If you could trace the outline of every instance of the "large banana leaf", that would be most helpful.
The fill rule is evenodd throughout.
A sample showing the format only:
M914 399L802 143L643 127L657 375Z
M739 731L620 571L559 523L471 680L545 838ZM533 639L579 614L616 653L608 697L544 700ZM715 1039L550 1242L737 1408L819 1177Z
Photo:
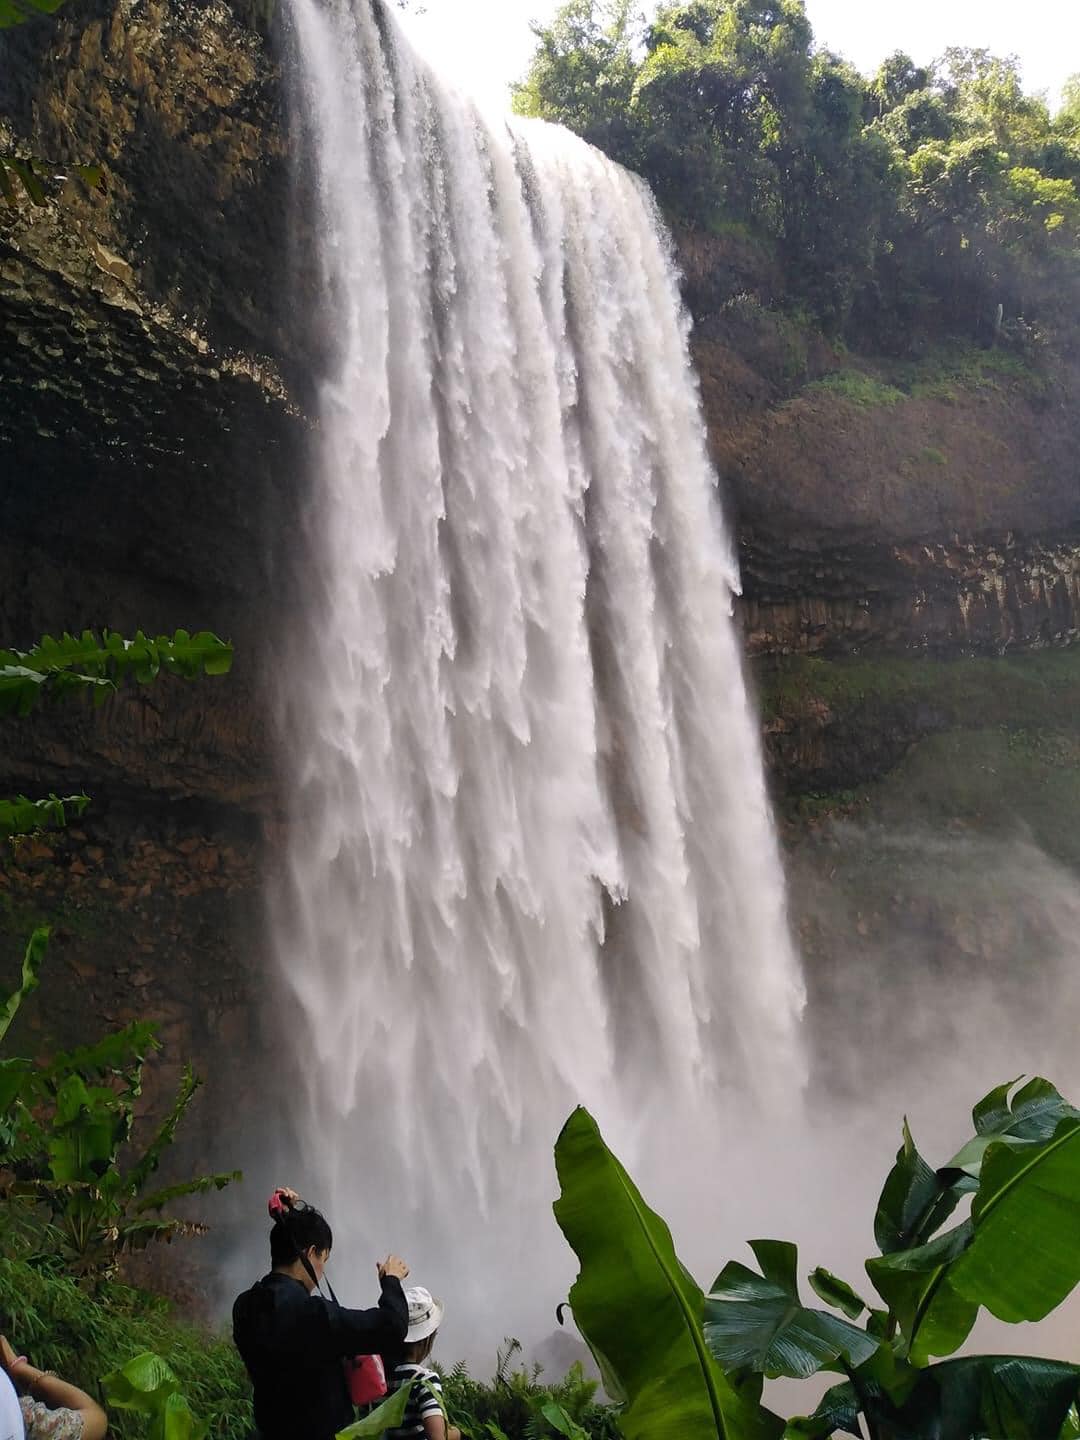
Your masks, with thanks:
M860 1366L878 1350L880 1342L864 1330L828 1312L803 1306L799 1297L797 1277L797 1247L791 1243L761 1240L749 1242L763 1273L759 1275L737 1262L729 1262L714 1284L705 1304L705 1336L714 1357L727 1373L749 1369L771 1377L804 1378L840 1363L846 1370Z
M1042 1440L1059 1435L1080 1389L1080 1366L1034 1357L1006 1356L977 1356L960 1358L929 1367L921 1375L900 1413L912 1440L934 1433L941 1440L967 1440L971 1437L1007 1437L1011 1440Z
M866 1268L872 1282L894 1315L905 1338L911 1359L917 1364L926 1363L932 1356L952 1354L966 1339L977 1319L978 1303L954 1290L949 1280L950 1266L966 1249L971 1242L973 1226L967 1222L921 1246L895 1252L866 1262Z
M4 1038L24 1000L36 989L39 983L39 974L47 949L50 932L48 927L39 927L33 931L24 951L19 987L0 1004L0 1041Z
M401 1427L412 1388L412 1384L406 1384L392 1394L388 1399L355 1423L337 1434L336 1440L376 1440L387 1431Z
M1015 1144L1013 1139L998 1140L984 1152L971 1220L927 1244L867 1261L867 1270L875 1286L896 1314L913 1359L919 1364L933 1355L951 1354L967 1337L980 1305L1000 1318L1012 1322L1041 1320L1066 1297L1080 1280L1080 1116L1061 1119L1050 1139Z
M191 1064L186 1064L174 1102L152 1139L137 1161L128 1172L127 1177L133 1194L139 1194L157 1169L163 1156L175 1139L175 1135L203 1081L195 1072ZM166 1200L177 1197L186 1191L180 1191L175 1195L166 1195ZM143 1208L155 1208L148 1202L144 1202Z
M860 1436L858 1416L861 1410L878 1431L895 1440L1027 1440L1052 1440L1068 1430L1070 1411L1080 1390L1080 1366L1033 1357L999 1356L974 1356L949 1361L909 1373L892 1394L876 1375L863 1373L826 1393L813 1415L791 1420L784 1440L821 1440L837 1431Z
M989 1147L983 1160L980 1187L971 1207L974 1235L970 1245L951 1267L950 1282L956 1291L990 1310L998 1318L1010 1322L1039 1321L1057 1307L1080 1281L1080 1115L1060 1121L1051 1139L1016 1149L1003 1142Z
M582 1265L570 1297L575 1321L597 1359L612 1397L626 1402L618 1423L626 1440L770 1440L780 1434L782 1423L736 1389L710 1355L703 1334L704 1295L677 1258L668 1226L648 1207L624 1168L607 1147L592 1116L581 1107L571 1115L554 1149L562 1194L554 1207L556 1219Z
M977 1181L987 1149L998 1140L1015 1148L1051 1139L1063 1118L1080 1118L1080 1113L1064 1099L1053 1085L1040 1077L1035 1077L1009 1098L1016 1081L1009 1082L993 1090L975 1106L973 1113L976 1135L944 1168L942 1174L947 1177L959 1171Z

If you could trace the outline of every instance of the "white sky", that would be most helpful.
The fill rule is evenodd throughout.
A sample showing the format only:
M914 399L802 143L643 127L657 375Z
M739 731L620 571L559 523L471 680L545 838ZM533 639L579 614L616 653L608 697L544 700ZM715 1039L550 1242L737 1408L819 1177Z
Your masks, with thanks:
M987 48L999 54L1018 54L1028 90L1046 90L1055 105L1064 79L1080 70L1080 0L806 0L817 41L844 55L864 71L872 71L885 55L902 48L920 62L931 60L951 44ZM549 19L559 0L423 0L427 7L425 14L406 13L402 20L416 43L439 70L452 73L459 87L489 105L506 105L507 86L524 72L534 46L528 21Z

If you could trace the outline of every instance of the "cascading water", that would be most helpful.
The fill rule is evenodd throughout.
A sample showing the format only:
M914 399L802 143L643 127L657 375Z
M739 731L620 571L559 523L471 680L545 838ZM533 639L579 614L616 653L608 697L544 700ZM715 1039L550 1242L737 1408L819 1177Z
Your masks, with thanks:
M275 917L281 966L309 1029L299 1041L305 1090L296 1119L309 1144L302 1182L349 1240L406 1253L417 1277L450 1299L455 1351L491 1352L503 1333L536 1334L573 1270L547 1209L555 1189L550 1146L573 1104L589 1104L651 1193L662 1199L669 1158L691 1135L701 1157L735 1097L792 1098L800 1086L800 979L786 927L783 884L730 608L737 574L716 501L674 269L653 202L642 184L563 131L533 123L488 123L419 64L373 0L291 0L299 54L298 98L316 169L319 242L336 358L323 384L305 675L289 748L297 796L288 877Z

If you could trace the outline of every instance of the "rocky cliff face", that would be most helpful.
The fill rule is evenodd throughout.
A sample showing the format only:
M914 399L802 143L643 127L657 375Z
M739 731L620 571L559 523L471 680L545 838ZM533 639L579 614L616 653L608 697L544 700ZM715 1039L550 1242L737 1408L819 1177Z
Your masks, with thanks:
M0 206L0 634L17 647L48 631L108 625L124 631L211 628L235 640L238 664L229 679L188 686L172 679L118 696L101 710L64 706L0 728L0 792L87 789L95 802L78 829L25 846L0 867L0 931L11 965L30 924L50 920L54 935L42 1003L27 1008L23 1024L55 1044L148 1010L162 1021L163 1061L149 1071L147 1103L157 1109L187 1057L212 1078L200 1149L209 1149L213 1113L250 1086L243 1063L255 1040L253 995L260 983L267 846L281 805L274 769L267 673L284 661L277 638L295 578L290 540L302 523L307 423L305 328L286 314L304 310L302 236L290 231L282 95L268 39L224 5L86 2L55 22L29 25L0 38L0 148L43 157L56 173L84 160L103 166L104 189L92 192L75 177L50 183L46 205Z
M104 193L57 180L45 205L0 209L0 640L18 646L51 629L212 627L237 642L238 666L230 679L128 692L101 711L60 710L0 729L0 791L87 788L96 802L79 831L28 846L0 870L0 933L11 959L28 924L44 916L57 926L48 1007L36 1014L53 1038L148 1009L163 1016L172 1070L189 1054L213 1075L212 1107L245 1092L244 1053L257 1041L251 1003L263 970L262 891L282 810L272 734L276 633L295 593L313 365L320 343L298 177L278 61L288 36L253 12L192 0L75 0L55 21L0 35L0 145L47 157L58 173L78 161L104 165ZM1009 655L1074 639L1080 622L1080 369L1064 360L1036 369L996 357L954 358L911 374L848 359L769 309L768 271L736 246L684 236L680 242L712 446L739 532L745 590L740 612L766 710L766 745L794 856L799 927L817 924L809 876L835 871L822 836L828 815L874 826L886 812L879 787L913 755L971 729L964 657ZM993 722L1003 733L1031 735L1038 707L1020 702ZM952 668L898 676L896 658L921 655ZM907 911L890 891L866 923ZM1038 760L1040 784L1061 768L1057 751ZM809 669L783 669L788 655L828 657ZM993 670L980 695L1004 694ZM1029 671L1013 687L1034 696Z
M695 351L713 448L738 529L744 588L743 616L750 654L813 652L843 654L873 648L895 652L998 653L1010 648L1069 641L1076 633L1080 481L1080 364L1062 356L1030 361L996 351L927 345L923 355L899 360L845 357L796 322L768 309L769 276L724 243L693 237L681 246L689 301L696 316Z

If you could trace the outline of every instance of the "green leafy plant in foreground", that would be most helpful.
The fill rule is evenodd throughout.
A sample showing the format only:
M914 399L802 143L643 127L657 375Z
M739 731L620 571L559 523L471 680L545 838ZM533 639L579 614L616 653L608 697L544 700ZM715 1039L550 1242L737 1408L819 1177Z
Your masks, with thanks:
M365 1416L338 1434L336 1440L378 1440L387 1430L397 1428L402 1425L412 1386L411 1382L397 1390Z
M101 1380L148 1350L165 1357L195 1415L208 1420L214 1440L249 1440L252 1430L250 1384L231 1339L177 1319L164 1299L110 1280L91 1289L61 1272L59 1265L28 1260L50 1249L50 1232L42 1217L9 1205L0 1207L0 1308L8 1336L42 1368L51 1368L107 1403ZM109 1440L145 1440L148 1419L136 1411L111 1409Z
M108 1405L113 1409L132 1411L149 1419L149 1440L203 1440L209 1429L208 1424L196 1420L174 1374L166 1362L155 1354L144 1352L104 1378L102 1382Z
M6 1176L3 1188L8 1199L40 1207L50 1220L49 1255L58 1255L75 1273L100 1280L114 1273L121 1253L150 1243L203 1232L206 1227L162 1213L178 1199L221 1189L241 1176L239 1171L209 1175L161 1188L151 1182L202 1081L186 1066L173 1106L143 1148L134 1145L135 1107L141 1092L144 1061L158 1045L155 1025L138 1021L92 1044L59 1054L44 1063L16 1057L0 1059L0 1161ZM48 936L44 929L35 932L25 953L20 986L0 1007L0 1040L28 994L35 990Z
M0 196L10 209L17 209L21 195L38 207L46 205L50 191L59 187L68 177L68 173L74 174L91 190L104 190L104 173L101 165L79 164L71 166L51 164L36 157L0 151ZM0 0L0 29L4 28L2 17L6 10L11 13L10 0Z
M825 1309L805 1304L799 1292L797 1248L771 1239L751 1242L758 1270L731 1261L705 1297L678 1262L666 1227L648 1207L584 1110L575 1111L557 1142L556 1159L562 1191L555 1214L583 1267L570 1297L575 1319L601 1366L609 1389L627 1404L619 1422L626 1436L713 1435L729 1440L765 1434L803 1440L868 1430L872 1440L1052 1440L1076 1435L1080 1366L1025 1356L951 1356L964 1344L981 1308L1007 1322L1040 1321L1080 1282L1080 1115L1045 1079L999 1086L973 1109L975 1134L947 1164L935 1170L920 1156L908 1129L876 1208L875 1237L880 1251L865 1268L885 1306L869 1306L848 1283L819 1268L809 1276L810 1287ZM784 1424L759 1404L763 1382L780 1376L801 1380L822 1371L844 1375L812 1414ZM971 1214L945 1229L968 1198Z
M708 1349L703 1331L704 1295L677 1257L668 1227L647 1205L622 1165L605 1145L594 1119L581 1107L568 1120L554 1150L562 1194L555 1205L556 1218L582 1265L569 1297L575 1320L598 1362L607 1392L624 1406L618 1423L627 1440L684 1440L688 1436L716 1436L720 1440L760 1440L781 1434L783 1423L760 1407L760 1385L753 1381L746 1388L726 1373Z

